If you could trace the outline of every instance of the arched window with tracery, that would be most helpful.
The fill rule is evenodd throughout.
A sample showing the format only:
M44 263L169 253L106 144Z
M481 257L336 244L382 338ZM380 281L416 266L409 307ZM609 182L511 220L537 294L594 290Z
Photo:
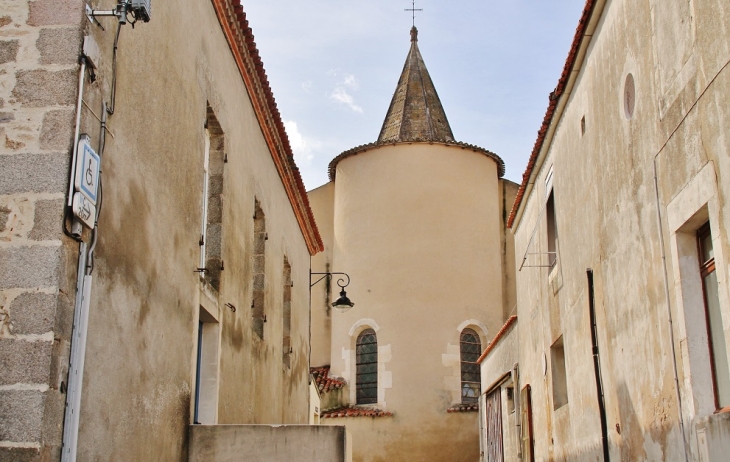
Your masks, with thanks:
M480 367L477 361L481 353L481 343L480 338L476 332L470 328L465 328L462 332L460 338L461 379L461 397L462 403L473 403L477 402L480 394L481 380Z
M356 404L377 404L377 378L378 362L377 341L376 332L372 329L366 329L358 335L356 345Z

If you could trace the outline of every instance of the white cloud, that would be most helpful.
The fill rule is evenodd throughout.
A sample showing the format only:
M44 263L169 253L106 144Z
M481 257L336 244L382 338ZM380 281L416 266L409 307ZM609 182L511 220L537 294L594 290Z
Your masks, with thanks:
M346 75L343 83L346 86L353 89L358 89L359 85L359 83L354 75L350 74Z
M317 139L305 137L299 130L296 121L284 121L283 123L288 136L291 147L297 164L302 165L311 165L312 161L315 157L313 151L321 148L321 142Z
M359 113L363 113L363 109L355 103L353 96L346 91L344 87L338 85L330 95L330 99L338 103L347 105L352 111Z
M307 93L311 93L313 83L310 79L309 81L303 82L301 85L302 89Z

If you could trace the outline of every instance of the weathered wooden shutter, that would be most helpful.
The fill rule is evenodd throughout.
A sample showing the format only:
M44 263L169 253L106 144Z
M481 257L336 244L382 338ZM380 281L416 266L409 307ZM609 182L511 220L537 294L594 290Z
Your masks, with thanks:
M521 414L520 418L521 426L521 434L522 460L528 462L534 462L533 429L531 395L531 388L529 384L521 390L520 397Z
M501 401L501 387L498 387L486 397L486 462L503 462L503 445L502 424Z

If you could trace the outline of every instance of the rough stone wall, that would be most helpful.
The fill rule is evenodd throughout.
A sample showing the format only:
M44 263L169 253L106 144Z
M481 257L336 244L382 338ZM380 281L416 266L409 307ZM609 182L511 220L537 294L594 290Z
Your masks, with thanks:
M68 364L69 341L72 322L77 244L64 236L61 228L68 174L78 80L78 58L81 41L82 2L78 0L51 0L23 1L1 0L0 5L0 320L0 460L57 460L60 454L65 396L63 392Z

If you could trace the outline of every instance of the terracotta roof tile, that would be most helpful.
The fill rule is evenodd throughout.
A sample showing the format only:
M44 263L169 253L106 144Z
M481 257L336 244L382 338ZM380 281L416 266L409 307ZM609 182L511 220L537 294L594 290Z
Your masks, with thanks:
M447 410L448 413L475 412L479 410L478 403L464 403L462 404L458 404L454 405Z
M340 408L326 411L321 414L321 418L325 418L368 417L390 417L394 415L390 412L384 411L377 409L362 408L350 406Z
M563 93L567 84L581 45L593 11L594 7L599 0L586 0L586 2L566 61L559 81L554 91L549 94L549 104L541 126L525 171L512 208L508 220L507 226L511 228L521 203L534 168L543 145L557 107L559 100Z
M402 144L427 143L432 145L435 144L458 147L462 149L468 149L485 155L493 159L497 164L499 178L503 177L505 172L505 165L503 160L496 154L481 147L463 142L441 140L437 141L424 139L412 139L414 140L399 142L375 142L361 145L343 152L337 156L329 163L328 170L329 179L334 182L336 175L336 168L338 163L345 158L373 149L383 146Z
M295 163L293 153L279 112L254 40L252 30L249 26L240 0L212 0L213 5L223 32L248 92L261 129L299 225L310 254L313 255L324 249L323 243L316 224L299 170Z
M310 372L314 378L318 389L322 393L337 390L342 388L347 384L344 380L340 378L329 377L330 367L328 364L327 366L315 367L310 368Z
M492 340L487 346L481 356L477 359L477 363L480 364L492 350L497 344L506 334L510 329L517 321L517 316L513 315L508 319Z

